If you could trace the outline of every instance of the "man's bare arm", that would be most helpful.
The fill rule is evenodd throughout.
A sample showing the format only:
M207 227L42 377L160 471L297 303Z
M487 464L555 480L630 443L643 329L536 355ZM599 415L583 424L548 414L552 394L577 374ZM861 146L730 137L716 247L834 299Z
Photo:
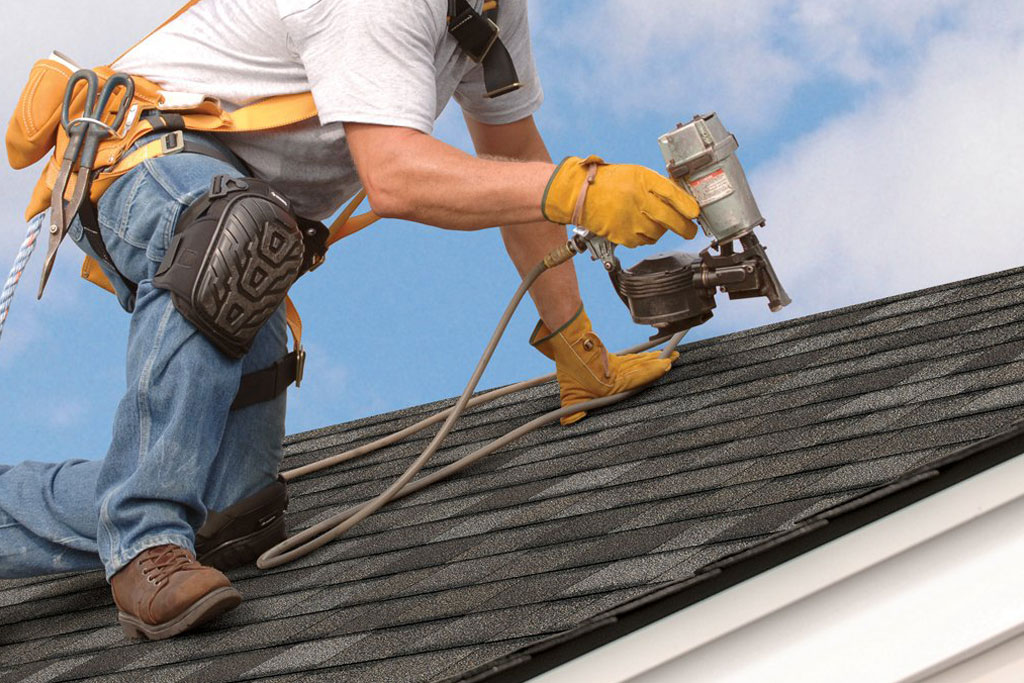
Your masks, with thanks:
M524 161L551 162L551 158L532 117L505 125L488 125L466 117L466 123L478 154ZM558 329L576 313L581 303L577 280L573 264L569 261L543 274L529 291L541 318L550 330ZM567 238L565 227L543 220L537 222L506 225L500 229L508 254L522 277L552 250L564 244Z
M373 209L378 215L416 221L449 229L475 229L500 226L507 251L522 276L552 249L566 242L565 227L545 221L540 211L544 190L555 168L531 117L511 124L493 126L466 119L480 159L465 153L430 136L408 128L348 123L344 124L349 146ZM544 274L530 291L542 319L550 329L557 329L579 309L580 299L573 265L569 262Z
M515 162L474 157L419 131L407 128L366 124L345 123L346 138L372 208L379 216L405 219L449 229L475 229L543 220L541 204L545 188L555 167L548 161Z

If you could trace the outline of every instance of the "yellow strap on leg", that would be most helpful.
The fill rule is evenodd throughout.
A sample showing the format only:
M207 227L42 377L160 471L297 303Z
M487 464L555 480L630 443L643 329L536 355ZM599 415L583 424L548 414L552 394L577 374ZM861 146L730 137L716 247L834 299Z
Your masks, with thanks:
M341 239L349 236L378 221L381 218L372 212L366 212L349 219L338 233L328 244L329 245Z
M286 296L285 302L286 308L286 320L294 341L295 349L301 347L302 327L302 323L301 318L290 296Z
M286 321L292 335L294 343L294 349L296 357L295 383L296 387L300 387L303 377L306 358L306 353L301 343L302 331L302 323L301 318L290 296L286 296L285 302L286 310Z
M350 201L338 217L331 225L329 229L329 236L326 243L328 247L343 238L351 235L379 220L378 216L371 211L354 217L353 213L366 196L365 190L360 190Z

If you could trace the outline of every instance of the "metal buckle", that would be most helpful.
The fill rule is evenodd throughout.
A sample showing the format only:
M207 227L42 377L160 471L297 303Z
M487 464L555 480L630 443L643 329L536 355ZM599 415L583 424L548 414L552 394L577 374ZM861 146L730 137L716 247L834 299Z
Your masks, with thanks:
M326 258L326 253L314 256L311 262L310 266L307 272L311 272L315 270L321 266L325 262Z
M306 360L306 352L302 346L298 346L296 349L295 384L296 388L300 387L301 385L304 374L304 368Z
M474 53L464 49L465 53L475 62L480 63L486 58L492 48L499 38L500 30L497 24L489 18L480 16L479 18L486 22L489 26L492 32L490 38L484 48L479 52Z
M517 90L522 87L522 82L517 81L510 84L485 93L485 97L492 99L513 91Z
M167 155L181 152L185 146L183 132L178 130L165 134L161 139L161 143L162 147L161 151L162 155Z

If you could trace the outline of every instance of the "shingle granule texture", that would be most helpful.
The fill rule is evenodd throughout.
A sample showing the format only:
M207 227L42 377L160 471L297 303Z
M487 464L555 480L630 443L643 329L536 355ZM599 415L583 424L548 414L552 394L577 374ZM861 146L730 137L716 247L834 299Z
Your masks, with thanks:
M246 598L242 606L200 631L157 644L125 640L117 624L108 588L99 573L0 581L0 681L227 681L242 680L379 682L441 680L461 675L560 632L662 585L687 579L703 566L786 532L801 518L851 498L1010 426L1024 407L1024 269L1017 269L682 346L673 372L644 393L568 428L545 427L453 478L387 508L320 552L273 571L238 570L230 576ZM431 434L293 482L289 526L297 530L381 491L421 450ZM432 466L443 465L557 405L557 388L551 384L484 406L461 421ZM285 467L298 466L372 440L450 404L446 401L293 436L288 439Z

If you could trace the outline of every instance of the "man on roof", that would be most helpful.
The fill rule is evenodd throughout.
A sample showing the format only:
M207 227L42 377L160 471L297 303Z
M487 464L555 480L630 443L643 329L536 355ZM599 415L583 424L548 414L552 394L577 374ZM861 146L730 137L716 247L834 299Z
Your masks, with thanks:
M317 117L257 131L211 134L187 130L116 180L97 202L98 245L77 218L68 233L87 254L97 258L131 320L127 357L128 389L116 412L111 445L104 460L0 467L0 575L17 576L102 568L111 584L119 620L128 636L158 639L178 634L239 604L241 597L221 570L249 561L283 538L284 484L277 479L284 434L285 394L245 391L249 377L295 373L296 356L288 357L283 289L237 305L239 314L259 319L247 336L230 327L230 305L203 315L204 301L186 296L204 287L211 300L241 302L230 268L196 267L194 250L210 249L226 263L253 258L250 246L211 245L210 225L231 220L232 239L290 244L291 233L275 233L268 225L285 225L323 240L321 221L364 188L374 213L454 230L499 229L510 258L522 274L566 241L565 224L572 222L628 247L656 241L667 229L692 238L698 207L690 196L656 172L636 166L606 164L596 157L571 157L555 166L531 117L543 101L528 32L527 0L429 0L199 0L115 61L114 68L186 101L192 92L219 99L226 111L288 95L311 92ZM569 261L543 274L530 291L541 320L530 342L555 361L563 406L645 385L666 373L671 363L652 354L616 355L606 352L583 310L573 267ZM468 155L431 136L435 119L453 97L461 107L478 156ZM139 138L127 153L152 144L182 120L165 111L166 130ZM500 26L500 40L486 33L489 18Z

